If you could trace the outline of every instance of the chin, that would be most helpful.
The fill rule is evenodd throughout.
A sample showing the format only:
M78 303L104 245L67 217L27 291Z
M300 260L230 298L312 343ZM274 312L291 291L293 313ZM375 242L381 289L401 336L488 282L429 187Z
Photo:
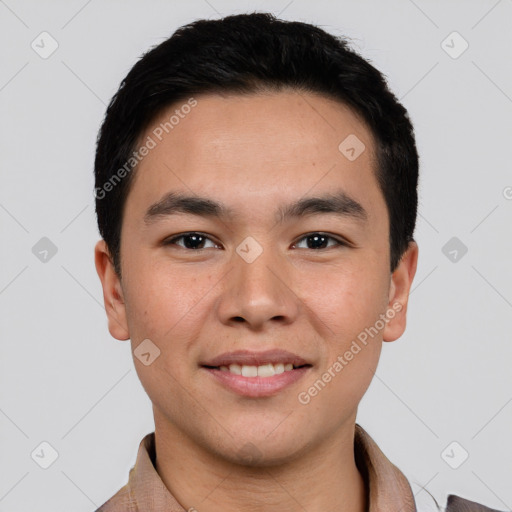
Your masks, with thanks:
M252 468L277 466L289 463L300 457L304 449L299 439L297 439L289 433L283 432L279 438L270 439L267 435L260 432L259 435L245 435L240 439L226 439L227 445L223 446L224 450L217 444L215 448L217 454L235 464ZM240 429L239 432L247 433ZM233 445L237 446L233 451Z

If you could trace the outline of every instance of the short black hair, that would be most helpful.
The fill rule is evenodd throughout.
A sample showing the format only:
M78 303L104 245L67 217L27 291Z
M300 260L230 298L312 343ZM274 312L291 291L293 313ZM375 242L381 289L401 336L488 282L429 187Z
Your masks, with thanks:
M100 234L106 243L116 272L121 277L120 251L123 211L137 165L136 144L154 118L172 104L208 93L225 93L248 94L263 91L291 90L316 93L337 100L351 108L368 126L375 139L377 162L376 177L386 203L389 216L390 271L394 271L413 237L417 213L418 158L413 127L406 110L390 90L382 73L349 47L347 40L330 34L316 26L302 22L278 20L272 13L255 13L232 15L217 20L198 20L177 29L172 36L145 53L124 78L108 107L98 135L95 162L95 186L96 210Z

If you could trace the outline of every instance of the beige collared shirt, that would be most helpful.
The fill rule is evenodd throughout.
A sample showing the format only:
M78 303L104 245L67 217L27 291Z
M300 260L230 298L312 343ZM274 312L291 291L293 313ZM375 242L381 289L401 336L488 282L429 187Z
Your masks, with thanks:
M355 424L355 432L354 451L357 465L364 479L369 499L369 512L422 512L417 510L413 493L408 481L399 469L390 462L370 436L360 425ZM187 512L176 500L164 484L154 466L156 458L154 433L150 433L143 438L140 444L135 465L130 471L128 483L123 487L110 499L95 512ZM448 505L445 512L499 512L451 494L448 498Z

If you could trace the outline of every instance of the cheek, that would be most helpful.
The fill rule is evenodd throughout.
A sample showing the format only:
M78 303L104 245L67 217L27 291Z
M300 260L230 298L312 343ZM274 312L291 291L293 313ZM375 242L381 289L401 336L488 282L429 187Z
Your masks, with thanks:
M338 343L346 343L353 339L366 328L370 328L379 319L379 315L385 311L387 304L388 285L383 272L377 267L360 261L358 264L342 266L331 266L313 274L314 278L307 278L301 282L302 296L308 307L321 322L324 326L323 331L328 337Z
M342 408L350 404L355 407L366 391L377 367L382 346L382 332L384 325L379 316L385 312L387 304L387 287L382 270L379 266L370 267L366 261L358 264L330 269L325 273L316 273L315 278L315 286L308 286L306 301L312 312L311 322L316 322L326 343L319 374L315 375L317 388L321 388L323 397L318 400L318 405L323 404L328 408L330 403L338 403Z
M156 345L159 355L149 367L137 360L134 352L134 362L140 379L148 395L156 403L166 398L161 396L161 389L167 389L165 397L178 400L181 383L189 380L195 368L194 364L197 347L196 340L201 339L201 330L207 314L213 307L210 291L215 281L208 273L199 278L197 270L190 266L172 267L161 262L148 263L137 267L133 259L133 270L129 273L131 281L126 283L127 293L126 307L133 353L142 341L148 339ZM136 268L140 268L138 272L132 271Z
M196 272L190 267L183 266L174 268L164 262L152 261L148 259L139 263L133 258L127 273L131 279L126 283L127 295L126 305L131 334L138 336L160 339L163 343L167 343L166 336L178 331L194 317L196 306L209 289L208 280L198 281Z
M200 319L201 308L196 307L201 298L201 290L197 290L192 278L182 273L159 270L146 266L145 270L138 273L136 278L130 282L127 305L127 312L131 338L131 346L136 370L142 385L154 405L171 416L180 414L183 409L192 406L184 400L183 383L189 381L192 361L191 354L195 339L199 337L200 327L204 320ZM137 360L137 348L142 341L148 339L157 347L155 350L158 355L151 364L146 366L141 360Z

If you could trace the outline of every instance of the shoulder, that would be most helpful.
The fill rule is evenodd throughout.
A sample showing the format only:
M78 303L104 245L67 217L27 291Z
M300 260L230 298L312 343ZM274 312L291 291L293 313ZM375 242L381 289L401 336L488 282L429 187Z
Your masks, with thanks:
M495 509L492 509L476 502L465 499L459 496L450 494L447 499L447 503L446 507L445 512L501 512Z
M416 512L504 512L504 511L491 508L480 503L452 494L448 494L447 498L439 496L437 498L417 482L413 481L409 481L410 485L415 497Z
M128 512L137 510L136 506L129 489L129 485L125 485L114 495L103 504L94 512Z

